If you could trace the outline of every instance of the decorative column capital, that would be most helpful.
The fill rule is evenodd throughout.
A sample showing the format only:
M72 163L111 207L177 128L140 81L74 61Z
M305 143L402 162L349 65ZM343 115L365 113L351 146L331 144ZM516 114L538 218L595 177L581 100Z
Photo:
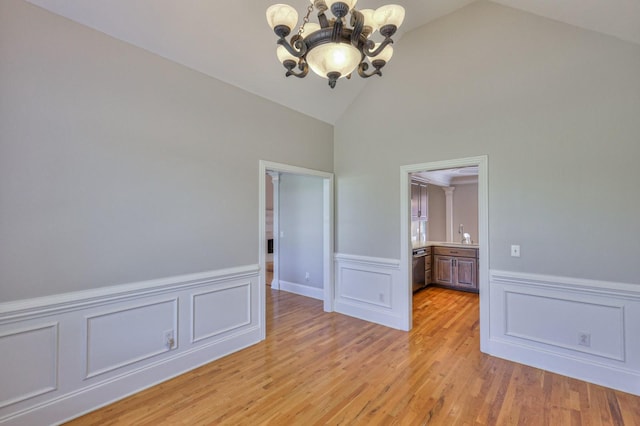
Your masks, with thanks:
M266 172L272 179L272 181L274 184L279 181L280 176L280 172L272 171L268 171Z

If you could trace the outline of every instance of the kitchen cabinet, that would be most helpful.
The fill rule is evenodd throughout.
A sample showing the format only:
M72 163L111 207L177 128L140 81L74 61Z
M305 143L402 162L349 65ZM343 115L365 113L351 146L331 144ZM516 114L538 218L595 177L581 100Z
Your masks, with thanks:
M412 220L428 220L428 201L427 184L419 181L411 180L411 216Z
M426 285L430 284L433 280L432 267L432 249L431 247L427 247L427 252L425 258L425 283Z
M433 247L433 275L432 282L435 284L459 290L478 292L478 250L475 248L463 248L441 247Z

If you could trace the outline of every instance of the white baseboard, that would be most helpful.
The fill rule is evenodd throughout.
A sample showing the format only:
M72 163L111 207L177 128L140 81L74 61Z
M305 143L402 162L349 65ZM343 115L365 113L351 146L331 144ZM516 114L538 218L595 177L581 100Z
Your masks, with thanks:
M295 283L279 280L279 290L285 291L296 294L320 300L324 300L324 296L323 289Z
M397 329L406 330L406 317L408 308L403 302L406 298L405 293L409 292L408 285L400 282L400 274L399 261L395 259L388 259L342 254L335 254L335 311L344 314Z
M44 425L60 423L120 399L260 341L262 324L259 309L258 265L244 267L189 275L35 299L0 304L0 353L19 356L8 356L8 362L0 363L0 376L13 386L0 386L0 425ZM171 331L176 339L171 348L166 340L166 331Z
M640 395L640 333L640 286L628 284L492 270L490 281L491 323L488 354L630 393ZM587 345L580 341L580 336L586 334L590 337Z

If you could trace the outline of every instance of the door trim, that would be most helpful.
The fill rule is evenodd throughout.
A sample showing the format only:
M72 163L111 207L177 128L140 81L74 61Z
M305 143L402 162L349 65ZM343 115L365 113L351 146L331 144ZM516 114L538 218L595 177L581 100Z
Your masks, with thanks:
M323 179L323 304L324 312L332 312L334 308L334 264L333 260L334 242L334 175L331 173L285 164L259 160L259 240L258 238L260 272L259 277L259 290L261 327L261 338L266 339L266 286L265 281L266 237L266 196L265 175L269 171L307 176L319 177ZM279 219L274 217L274 221Z
M401 197L400 202L400 227L401 231L400 276L401 281L406 287L405 297L402 301L401 312L404 312L404 320L407 330L412 328L411 254L412 250L410 235L410 174L416 172L474 166L478 166L478 205L479 261L480 331L480 349L483 353L488 351L490 335L489 330L490 308L489 285L489 266L490 262L489 241L488 156L480 156L401 166L400 171Z

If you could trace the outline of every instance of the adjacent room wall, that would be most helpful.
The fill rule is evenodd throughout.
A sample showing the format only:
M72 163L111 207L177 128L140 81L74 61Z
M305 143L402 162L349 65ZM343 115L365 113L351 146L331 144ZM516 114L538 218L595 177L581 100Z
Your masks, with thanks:
M479 240L478 225L478 183L463 184L451 183L455 188L453 195L453 213L454 241L460 242L464 236L458 233L460 223L464 225L464 232L469 233L473 242L477 244Z
M325 171L333 171L332 126L298 113L18 0L0 1L0 239L0 302L95 288L169 276L258 263L258 159L263 159ZM305 133L305 138L290 136Z
M282 173L280 177L279 193L280 201L280 225L279 256L280 280L296 286L306 286L323 289L323 178ZM309 279L305 277L309 272Z
M628 195L637 194L640 122L640 46L488 2L479 2L405 35L397 44L393 60L384 70L384 77L372 80L335 127L335 168L337 187L337 252L348 254L393 259L400 257L399 182L399 166L488 154L490 254L490 268L638 284L637 254L640 250L640 197ZM510 244L521 244L522 258L510 258Z
M429 200L428 233L428 239L431 241L446 241L446 198L442 187L430 184L429 183L427 187Z

